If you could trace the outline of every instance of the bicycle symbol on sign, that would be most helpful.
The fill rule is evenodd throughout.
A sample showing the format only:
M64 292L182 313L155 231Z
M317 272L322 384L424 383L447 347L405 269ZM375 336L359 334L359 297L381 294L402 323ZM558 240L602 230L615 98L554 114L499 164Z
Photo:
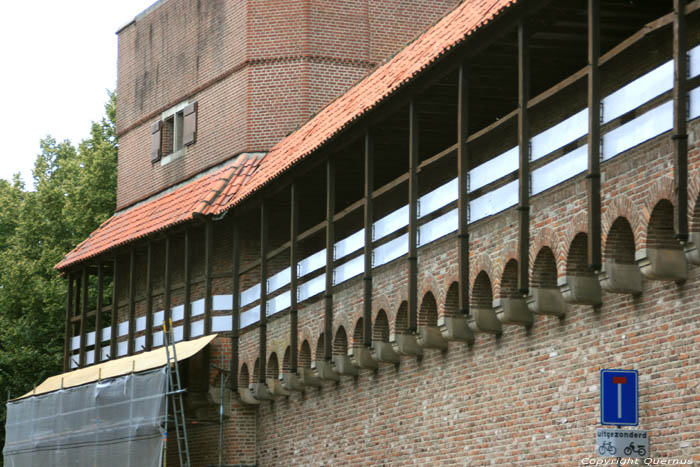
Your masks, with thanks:
M635 453L638 455L642 457L646 455L646 450L644 446L643 445L635 446L634 442L631 442L630 445L624 448L624 454L627 456L632 455L630 454Z
M607 442L603 442L603 444L599 446L598 451L600 455L605 455L607 451L608 455L612 455L616 454L616 447L609 441L605 441Z

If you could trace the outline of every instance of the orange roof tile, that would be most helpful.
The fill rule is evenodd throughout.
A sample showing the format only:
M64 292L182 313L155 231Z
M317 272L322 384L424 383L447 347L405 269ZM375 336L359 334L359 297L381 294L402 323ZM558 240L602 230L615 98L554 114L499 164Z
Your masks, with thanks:
M114 215L67 255L54 267L60 270L126 243L191 219L196 215L216 215L228 210L260 189L293 165L319 148L353 122L374 108L432 64L448 51L498 15L517 0L466 0L383 65L358 83L346 93L328 105L299 129L281 141L261 160L257 156L234 162L216 171L155 199Z

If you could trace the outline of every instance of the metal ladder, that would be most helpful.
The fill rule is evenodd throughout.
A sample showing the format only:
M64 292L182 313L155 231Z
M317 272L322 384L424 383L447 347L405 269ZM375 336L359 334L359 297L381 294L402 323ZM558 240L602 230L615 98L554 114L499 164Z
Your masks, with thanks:
M175 342L174 343L172 320L169 323L169 328L163 322L163 332L167 362L166 368L167 374L166 406L165 411L166 429L163 462L163 466L165 467L167 462L167 444L168 402L172 401L173 416L176 432L179 458L181 467L191 467L183 400L182 394L186 391L182 389L178 366Z

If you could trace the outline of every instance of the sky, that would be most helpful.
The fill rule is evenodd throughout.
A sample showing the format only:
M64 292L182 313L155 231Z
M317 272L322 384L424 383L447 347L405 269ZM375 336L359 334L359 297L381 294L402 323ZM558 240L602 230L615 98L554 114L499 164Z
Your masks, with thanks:
M11 179L14 173L20 172L28 189L33 185L31 171L40 148L40 140L50 134L59 141L67 139L76 144L88 137L92 121L98 121L103 117L107 91L116 89L117 53L117 40L116 31L156 1L153 0L36 0L4 2L0 19L0 142L0 178Z

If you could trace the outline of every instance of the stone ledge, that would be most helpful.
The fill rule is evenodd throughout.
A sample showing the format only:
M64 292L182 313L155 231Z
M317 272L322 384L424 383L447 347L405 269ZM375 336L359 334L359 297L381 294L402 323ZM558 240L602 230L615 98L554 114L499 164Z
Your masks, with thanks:
M311 368L303 368L298 368L299 378L302 384L306 387L322 387L322 381L315 373Z
M345 376L359 376L359 369L353 365L349 356L345 355L332 355L332 362L334 367L334 371L340 375Z
M337 382L341 379L339 375L333 368L332 361L320 360L315 362L315 367L319 378L323 381L330 381Z
M277 398L282 397L287 397L291 395L290 392L285 389L282 385L280 380L273 378L267 378L266 381L267 386L273 396Z
M417 331L417 343L424 349L437 349L443 351L448 350L448 343L437 326L418 326Z
M438 320L438 326L443 337L449 341L461 341L469 344L473 344L475 339L473 334L468 325L468 316L441 316Z
M269 400L271 401L275 399L275 396L270 392L265 383L256 382L251 385L251 391L254 398L261 401L264 400Z
M373 358L379 362L387 363L396 364L400 363L400 355L394 351L392 344L388 342L378 341L372 341Z
M642 275L637 264L631 264L617 263L610 261L603 261L602 269L599 275L599 281L602 289L608 292L615 293L619 293L637 295L642 292Z
M502 332L502 323L497 319L495 311L490 308L470 308L470 314L468 320L469 328L475 333L484 333L496 335L500 335Z
M602 294L598 278L594 275L590 275L572 276L569 275L558 278L557 284L565 302L572 304L597 306L602 304Z
M251 389L247 388L238 388L238 392L239 398L244 404L251 405L259 405L260 401L253 396Z
M354 347L349 349L348 354L350 358L353 365L359 368L376 370L378 368L378 364L372 355L371 349L363 346L358 347Z
M561 293L558 288L540 287L530 287L530 294L526 300L529 309L533 314L550 315L561 317L565 316L567 308Z
M297 375L293 373L282 373L280 376L281 384L284 389L288 391L301 392L305 391L305 386Z
M642 274L646 277L653 280L668 281L683 281L687 279L688 273L688 268L685 253L682 249L671 249L648 248L638 250L635 255L635 260Z
M422 356L423 350L416 340L415 335L405 334L397 334L392 337L392 346L395 353L407 356Z
M532 326L535 318L528 308L526 299L522 298L501 298L493 300L493 307L497 317L501 323L511 325L518 325L528 327Z
M690 232L689 235L688 241L685 246L685 252L686 258L688 262L694 265L700 265L700 232Z

